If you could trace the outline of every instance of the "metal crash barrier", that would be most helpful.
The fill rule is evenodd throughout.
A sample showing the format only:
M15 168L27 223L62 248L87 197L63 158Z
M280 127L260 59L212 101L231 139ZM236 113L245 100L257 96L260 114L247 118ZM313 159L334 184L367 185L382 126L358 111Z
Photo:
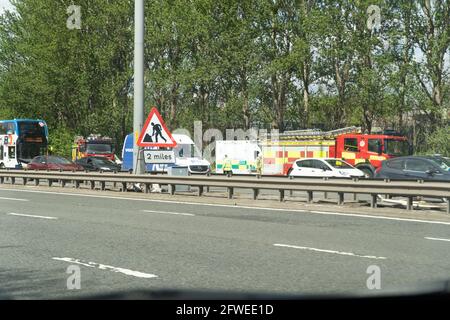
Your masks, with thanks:
M198 188L198 196L202 196L205 187L219 187L226 188L228 199L233 198L234 189L248 189L253 190L253 200L257 199L260 190L278 190L280 202L284 200L286 191L306 191L308 204L313 201L314 192L338 193L338 204L344 204L344 194L365 194L370 195L370 204L372 208L377 207L378 195L391 197L398 196L407 198L406 203L407 210L413 210L413 197L423 197L445 199L448 213L450 213L450 182L422 181L396 181L387 179L383 180L326 178L299 178L273 177L238 176L229 177L212 175L207 176L149 175L137 175L118 173L55 172L18 170L0 170L0 183L4 183L7 177L13 185L17 179L22 179L23 185L33 182L36 186L45 180L50 187L54 181L59 181L63 188L69 182L74 184L75 188L79 188L82 183L87 182L93 190L97 184L104 191L107 183L122 184L122 191L127 192L127 184L140 184L145 186L144 192L149 193L152 184L168 185L171 194L175 194L175 185Z

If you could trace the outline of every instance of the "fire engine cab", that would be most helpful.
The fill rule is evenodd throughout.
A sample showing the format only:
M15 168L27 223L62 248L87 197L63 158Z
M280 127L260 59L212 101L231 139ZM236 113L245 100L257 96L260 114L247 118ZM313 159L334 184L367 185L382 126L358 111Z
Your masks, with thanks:
M82 158L92 156L96 156L105 157L113 161L115 160L113 145L113 140L108 137L103 137L99 135L91 135L86 138L82 137L76 137L72 149L72 160L75 161Z
M293 161L302 158L339 158L343 159L365 173L366 177L373 177L375 170L380 166L382 161L389 158L400 156L409 155L411 151L407 138L395 132L389 131L385 131L378 134L365 134L361 133L361 128L357 127L349 127L341 129L325 132L318 130L310 130L288 131L266 140L261 144L263 155L263 174L274 175L287 175L292 167Z

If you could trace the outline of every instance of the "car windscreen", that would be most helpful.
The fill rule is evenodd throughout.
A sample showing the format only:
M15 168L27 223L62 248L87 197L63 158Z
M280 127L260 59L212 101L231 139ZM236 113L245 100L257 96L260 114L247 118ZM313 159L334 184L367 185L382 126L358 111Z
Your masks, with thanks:
M98 165L114 165L114 162L111 161L105 158L92 158L93 163L97 164Z
M325 160L328 164L335 168L340 169L352 169L353 167L344 161L340 160Z
M439 165L439 167L445 171L450 171L450 164L444 159L445 158L435 157L428 158L433 161Z
M49 163L62 164L72 164L72 162L64 158L58 157L48 157L48 161Z

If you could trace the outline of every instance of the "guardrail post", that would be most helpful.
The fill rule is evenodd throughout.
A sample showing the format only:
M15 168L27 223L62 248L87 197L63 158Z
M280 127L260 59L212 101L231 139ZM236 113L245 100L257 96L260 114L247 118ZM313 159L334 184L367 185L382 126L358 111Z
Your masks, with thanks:
M413 210L413 197L408 197L407 200L407 210Z
M54 182L50 179L48 179L48 186L51 187L53 183Z
M122 192L127 192L127 183L122 183Z
M259 189L255 188L251 190L253 190L253 200L257 200L258 195L259 191Z
M105 191L106 187L106 182L102 181L101 184L101 190L104 191Z
M176 186L172 184L170 184L168 185L169 189L169 193L170 195L174 195L175 193Z
M371 194L371 200L370 204L371 208L377 208L377 194Z
M338 195L338 205L343 205L344 203L344 194L343 192L339 192Z
M357 194L355 193L353 193L353 200L356 201L357 201Z
M66 184L66 180L61 180L61 187L64 188Z
M447 214L450 214L450 198L446 198L447 204Z
M152 184L146 183L145 184L144 191L146 194L150 193L151 185Z
M284 201L285 195L285 190L281 189L280 191L279 189L279 201L282 202Z
M203 192L203 186L198 186L198 193L197 191L198 196L202 196Z
M95 181L90 181L90 188L91 190L95 189Z
M39 186L39 184L40 180L35 178L34 180L35 182L35 186Z
M233 187L227 187L228 195L228 199L232 199L233 197L233 191L234 191Z
M77 180L75 182L75 188L78 189L80 188L80 182L81 181Z
M312 203L313 201L313 191L307 191L307 203Z
M328 192L324 192L324 199L328 199Z
M11 184L14 185L15 183L15 179L13 176L11 179Z
M3 184L5 180L5 178L4 177L0 177L0 184Z
M27 178L23 178L23 185L26 185L27 183Z

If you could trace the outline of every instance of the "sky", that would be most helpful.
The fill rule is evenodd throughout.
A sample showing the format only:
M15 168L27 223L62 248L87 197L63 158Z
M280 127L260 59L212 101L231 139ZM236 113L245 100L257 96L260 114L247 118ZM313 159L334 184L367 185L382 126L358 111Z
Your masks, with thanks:
M9 1L10 0L0 0L0 14L6 9L11 9L12 7L12 6Z

